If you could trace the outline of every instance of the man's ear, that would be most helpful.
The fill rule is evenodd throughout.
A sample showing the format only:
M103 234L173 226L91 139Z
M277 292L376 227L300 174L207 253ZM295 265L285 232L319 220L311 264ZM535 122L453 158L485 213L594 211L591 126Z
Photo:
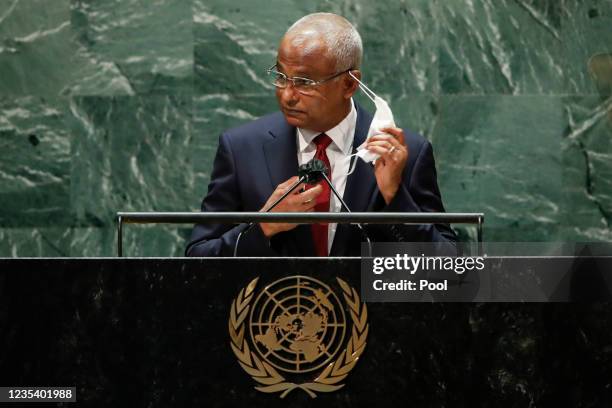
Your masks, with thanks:
M354 79L348 73L344 77L345 92L344 95L345 99L350 99L354 94L357 90L359 86L358 82ZM361 80L361 72L358 70L351 70L350 73L355 77Z

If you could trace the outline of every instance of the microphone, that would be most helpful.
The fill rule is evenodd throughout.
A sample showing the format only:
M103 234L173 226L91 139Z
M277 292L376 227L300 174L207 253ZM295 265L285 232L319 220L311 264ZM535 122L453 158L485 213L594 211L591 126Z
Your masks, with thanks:
M309 176L317 179L316 181L322 179L326 182L330 189L346 211L346 212L351 213L351 211L348 206L342 198L329 179L327 175L327 167L323 161L313 158L310 162L300 167L300 168L304 167L304 172ZM368 249L369 257L372 258L372 243L366 231L360 223L355 223L364 237L368 244Z
M330 189L346 211L351 214L351 211L336 189L334 187L327 175L328 169L325 163L321 160L314 158L312 160L298 167L298 181L284 194L271 205L263 212L269 212L277 206L283 199L294 191L300 183L313 184L323 180L326 182ZM366 231L360 223L356 223L362 234L368 244L369 257L372 257L372 243ZM236 257L239 242L243 234L247 232L253 227L254 223L250 222L244 230L239 233L234 248L234 257Z
M326 173L328 169L324 162L318 159L314 158L312 160L298 167L298 175L300 179L304 179L306 184L313 184L323 179L323 177Z

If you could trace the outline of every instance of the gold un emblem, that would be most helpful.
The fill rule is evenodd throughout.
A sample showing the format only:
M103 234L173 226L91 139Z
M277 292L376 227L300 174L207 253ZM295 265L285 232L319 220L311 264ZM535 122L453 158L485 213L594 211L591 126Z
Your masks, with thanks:
M281 399L294 389L301 389L314 398L317 392L333 392L343 387L342 382L354 367L365 348L368 331L366 304L361 304L357 291L340 278L336 278L341 289L344 303L328 285L315 278L297 275L280 279L263 288L259 293L255 291L259 278L253 280L241 290L231 306L229 324L231 347L243 369L258 383L255 389L267 393L280 393Z

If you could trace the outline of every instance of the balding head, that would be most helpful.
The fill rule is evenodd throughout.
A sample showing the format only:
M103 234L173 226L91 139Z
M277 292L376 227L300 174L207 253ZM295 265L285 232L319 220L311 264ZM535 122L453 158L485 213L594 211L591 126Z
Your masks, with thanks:
M314 13L301 18L288 29L282 41L288 41L293 46L301 48L304 55L317 51L321 48L324 48L325 55L335 61L335 67L338 72L350 69L359 69L361 63L363 51L362 42L360 35L351 23L343 17L332 13Z

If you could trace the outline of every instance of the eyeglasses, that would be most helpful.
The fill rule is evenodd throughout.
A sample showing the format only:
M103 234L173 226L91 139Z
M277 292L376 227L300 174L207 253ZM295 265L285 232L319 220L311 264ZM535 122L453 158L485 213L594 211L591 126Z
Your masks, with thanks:
M277 71L277 66L276 64L267 69L268 76L272 77L272 83L275 87L283 89L287 87L291 81L295 90L304 95L313 95L316 91L316 87L321 84L331 80L351 70L350 69L336 73L331 76L317 81L308 78L298 77L289 77L281 72Z

